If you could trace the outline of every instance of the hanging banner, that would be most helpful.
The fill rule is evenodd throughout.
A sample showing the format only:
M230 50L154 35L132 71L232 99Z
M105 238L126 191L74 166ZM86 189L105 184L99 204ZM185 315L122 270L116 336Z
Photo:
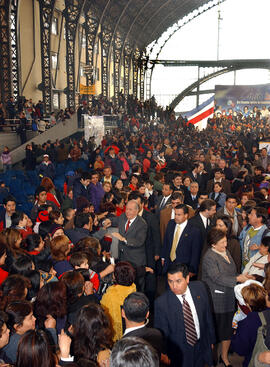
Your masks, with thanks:
M80 94L85 95L95 95L95 85L86 86L82 84L80 84Z
M101 144L101 143L105 134L104 121L104 117L102 116L90 116L85 114L84 116L83 114L84 122L84 132L85 140L87 141L92 137L94 137L96 146L102 145Z
M263 85L235 85L231 86L221 85L215 85L215 92L216 108L228 111L229 108L235 111L243 111L246 105L250 111L256 106L260 109L264 106L269 107L270 105L270 84L265 84Z
M188 120L188 124L192 124L200 131L201 131L207 128L207 122L209 118L213 117L214 111L214 97L215 96L211 97L206 101L194 109L190 111L185 113L184 115Z

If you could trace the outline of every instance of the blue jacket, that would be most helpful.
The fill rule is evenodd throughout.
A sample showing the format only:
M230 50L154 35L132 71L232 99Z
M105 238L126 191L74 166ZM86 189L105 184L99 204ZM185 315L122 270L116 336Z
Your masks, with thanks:
M197 274L200 260L201 250L202 250L201 245L202 241L201 234L199 229L193 226L188 222L185 228L180 237L176 251L176 262L185 263L188 267L190 272ZM164 268L164 272L166 272L171 261L170 258L170 254L173 241L174 233L176 224L174 220L170 220L167 226L165 234L164 239L162 250L162 256L165 260Z
M55 168L52 162L50 162L47 166L46 164L42 162L38 167L37 170L38 174L43 176L44 177L48 177L52 179L53 181L55 174Z
M202 366L206 365L213 366L211 344L215 344L215 336L214 327L208 295L205 287L203 283L198 281L193 281L189 283L189 287L199 320L200 330L200 338L194 347L192 347L187 343L183 316L182 305L177 296L170 290L166 292L155 301L154 323L154 327L161 330L166 339L168 357L171 359L171 367L179 366L184 367Z
M260 245L262 238L266 236L270 236L270 231L267 232L268 228L264 223L261 228L255 236L251 239L250 238L249 247L253 244L255 244ZM239 236L240 245L242 253L242 258L243 260L244 251L244 247L245 239L249 230L251 227L252 226L248 225L244 227ZM249 258L250 258L255 255L258 251L259 250L249 250Z
M88 187L88 191L91 203L95 206L94 207L96 213L99 212L99 207L103 197L105 193L102 186L100 182L98 182L95 186L92 182Z
M84 197L88 200L90 201L89 192L88 193L88 188L83 185L80 181L80 178L79 178L75 180L73 186L73 197L75 209L76 207L77 209L76 200L79 196L83 196Z

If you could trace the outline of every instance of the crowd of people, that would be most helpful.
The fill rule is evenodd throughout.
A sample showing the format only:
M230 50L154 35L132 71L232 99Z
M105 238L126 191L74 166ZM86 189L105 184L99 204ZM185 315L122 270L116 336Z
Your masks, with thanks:
M3 206L0 218L0 357L3 363L13 364L17 367L30 366L49 367L59 365L84 366L153 366L164 365L190 367L211 366L220 362L223 366L231 366L231 352L243 356L243 367L270 365L270 344L268 334L270 327L270 234L269 223L270 201L270 158L266 147L260 148L259 143L269 136L270 121L258 115L251 119L218 115L209 121L207 129L200 132L171 110L161 111L153 102L140 103L130 96L127 104L120 98L119 109L123 108L120 127L104 137L100 146L96 146L93 138L46 143L41 147L30 144L26 148L25 171L31 171L35 166L39 179L31 212L26 214L17 209L18 204L2 181L0 186ZM56 186L58 164L68 167L68 162L82 161L87 169L67 170L63 187ZM91 113L106 113L111 106L100 97L88 108L86 104L81 105ZM260 331L263 324L267 332L260 345ZM37 164L38 156L43 159Z
M49 116L45 115L43 102L40 100L36 103L33 102L32 99L27 100L22 98L16 102L12 96L5 102L7 103L0 102L0 131L4 131L4 128L9 127L12 131L16 132L20 136L21 144L24 144L27 140L27 130L34 131L38 133L42 133L51 127L62 121L71 118L74 112L71 108L67 108L58 110L58 112L52 111Z

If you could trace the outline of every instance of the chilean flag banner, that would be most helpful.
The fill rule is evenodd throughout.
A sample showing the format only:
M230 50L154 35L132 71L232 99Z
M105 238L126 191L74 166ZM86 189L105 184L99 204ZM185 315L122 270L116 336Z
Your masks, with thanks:
M184 115L187 117L188 121L187 125L188 124L193 124L200 131L201 131L207 127L207 119L213 117L214 111L214 96L212 96L212 97L194 109Z

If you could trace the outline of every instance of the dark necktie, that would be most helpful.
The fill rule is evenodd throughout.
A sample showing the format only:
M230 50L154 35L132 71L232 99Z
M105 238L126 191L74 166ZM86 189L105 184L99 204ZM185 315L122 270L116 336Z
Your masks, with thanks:
M130 220L129 219L126 225L126 229L125 232L127 232L129 228L130 224Z
M186 337L188 345L194 346L197 341L197 335L194 321L193 317L189 303L185 300L186 295L182 295L183 299L183 303L182 305L184 321Z
M160 209L162 209L164 207L165 203L165 198L164 196L160 204Z

